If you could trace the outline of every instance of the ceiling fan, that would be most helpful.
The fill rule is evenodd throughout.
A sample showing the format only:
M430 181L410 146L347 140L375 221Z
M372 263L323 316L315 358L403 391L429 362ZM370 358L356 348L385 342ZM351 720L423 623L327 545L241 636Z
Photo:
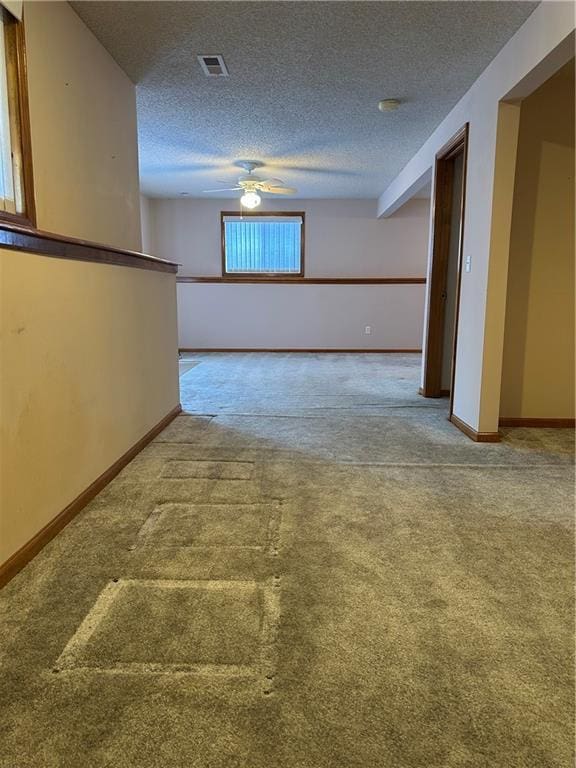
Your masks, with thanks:
M242 161L235 164L247 171L245 175L241 175L238 179L237 186L230 188L224 188L208 190L204 190L205 193L232 191L242 191L243 193L240 199L241 204L248 209L256 208L261 202L261 196L258 192L263 192L269 194L282 194L287 195L297 193L296 189L285 186L281 180L273 178L263 178L258 176L253 173L255 169L261 167L263 163Z

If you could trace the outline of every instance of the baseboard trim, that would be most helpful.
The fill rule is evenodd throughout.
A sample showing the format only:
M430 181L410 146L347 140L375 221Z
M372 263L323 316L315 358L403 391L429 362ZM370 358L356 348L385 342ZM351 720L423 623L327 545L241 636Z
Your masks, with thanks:
M576 428L576 419L572 418L544 418L504 417L499 419L499 426L506 427L550 428Z
M94 497L145 447L177 416L182 412L182 408L179 404L170 412L115 462L29 541L0 566L0 588L6 584L52 540Z
M420 349L388 349L344 348L197 348L180 347L178 351L188 353L206 353L210 352L235 353L250 353L254 352L265 353L376 353L380 354L387 353L419 354L423 351Z
M450 421L468 437L475 442L486 442L491 443L500 442L501 437L498 432L479 432L458 417L452 414L449 419Z

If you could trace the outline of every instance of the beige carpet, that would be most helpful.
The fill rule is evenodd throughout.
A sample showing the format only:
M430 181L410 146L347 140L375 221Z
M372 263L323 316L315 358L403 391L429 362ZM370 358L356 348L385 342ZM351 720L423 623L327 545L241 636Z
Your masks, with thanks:
M181 380L183 404L189 413L178 418L0 594L0 767L7 768L565 768L573 765L573 435L567 430L507 430L501 445L475 445L446 421L445 401L425 401L417 395L419 358L407 355L203 354Z

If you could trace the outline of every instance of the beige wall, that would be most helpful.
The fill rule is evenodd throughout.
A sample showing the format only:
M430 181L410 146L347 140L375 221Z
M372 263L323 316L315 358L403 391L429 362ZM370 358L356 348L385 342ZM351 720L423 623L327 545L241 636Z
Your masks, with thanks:
M523 102L521 106L510 247L501 400L501 417L574 418L574 408L574 261L574 162L574 71L573 61Z
M429 215L429 201L424 199L411 200L389 220L377 220L375 200L273 200L267 197L259 211L304 211L306 215L306 276L423 276L426 268L426 252ZM150 199L152 235L151 245L154 254L181 263L180 275L221 275L221 245L220 212L224 210L238 210L238 201L231 199Z
M141 233L142 237L142 249L144 253L152 253L153 249L151 224L150 201L146 196L141 195L140 198Z
M420 349L425 285L269 285L221 285L180 284L178 289L179 344L182 348L315 349ZM367 324L373 329L370 335L364 334Z
M22 546L178 404L175 284L173 275L139 269L57 259L10 251L0 251L0 314L2 384L0 392L1 433L0 564Z
M39 229L134 250L141 249L135 91L133 84L66 2L26 2L24 14L27 49L29 94L37 219Z
M139 269L45 257L6 249L0 253L0 565L23 546L178 404L176 295L175 275ZM66 235L131 249L141 248L134 87L66 3L25 3L34 169L39 228Z
M370 286L274 285L246 286L182 284L178 288L179 340L181 348L298 348L419 349L421 341L423 316L424 286ZM305 271L307 277L423 277L425 271L429 210L429 200L412 200L388 220L376 220L374 200L291 200L274 201L267 199L262 210L304 210L306 217ZM235 200L156 200L149 200L152 251L157 255L179 262L181 275L221 275L220 210L234 210ZM367 324L373 330L369 336L364 333Z

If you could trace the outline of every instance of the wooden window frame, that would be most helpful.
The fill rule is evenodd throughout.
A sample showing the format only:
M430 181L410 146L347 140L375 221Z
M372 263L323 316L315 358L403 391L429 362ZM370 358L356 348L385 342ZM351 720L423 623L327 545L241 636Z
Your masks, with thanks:
M221 223L221 257L222 277L231 280L237 279L239 281L247 279L256 282L260 280L267 282L276 281L286 282L303 280L305 273L305 212L301 211L263 212L252 211L248 212L228 211L221 211L220 219ZM254 217L274 217L278 218L283 217L298 217L302 220L300 235L300 272L230 272L226 270L225 217L247 218Z
M27 78L27 67L24 22L16 19L9 12L4 11L5 17L4 30L5 34L6 64L8 76L9 108L12 155L19 154L21 173L18 182L22 187L22 198L24 210L18 214L0 210L0 222L7 222L32 228L36 228L36 215L33 178L32 153Z

